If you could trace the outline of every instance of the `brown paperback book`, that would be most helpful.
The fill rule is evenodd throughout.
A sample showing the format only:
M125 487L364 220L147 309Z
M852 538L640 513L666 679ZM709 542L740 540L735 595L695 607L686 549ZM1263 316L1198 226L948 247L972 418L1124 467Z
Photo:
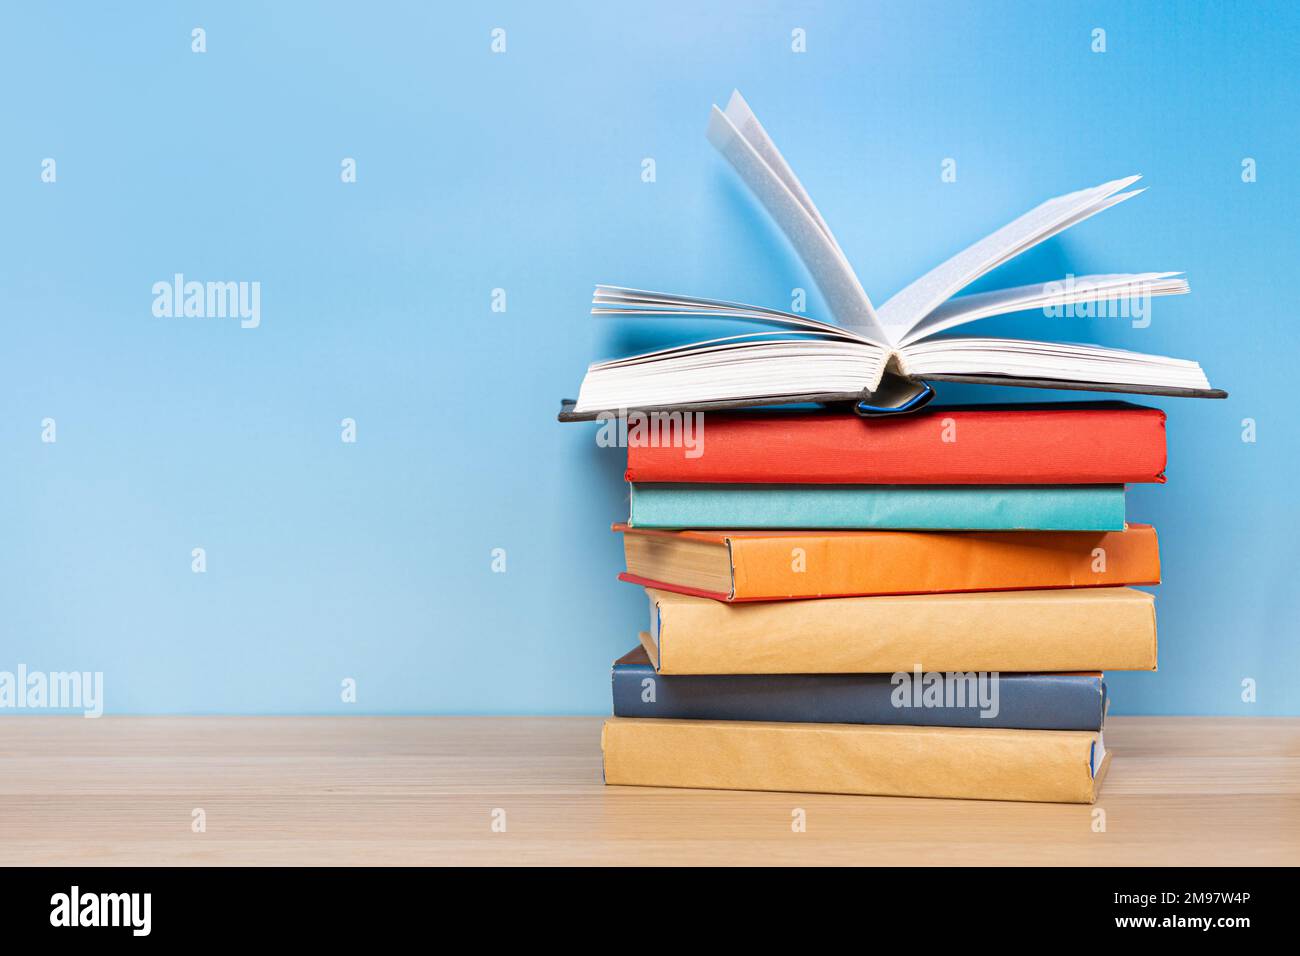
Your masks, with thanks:
M730 603L649 588L651 628L641 639L657 671L664 674L774 674L889 673L912 670L1021 672L1155 670L1158 657L1153 595L1128 588L1109 587L1048 590L839 598L751 603Z
M1108 761L1100 732L1080 731L1004 730L966 728L619 718L607 719L602 732L605 783L615 785L957 798L1091 804L1095 801Z

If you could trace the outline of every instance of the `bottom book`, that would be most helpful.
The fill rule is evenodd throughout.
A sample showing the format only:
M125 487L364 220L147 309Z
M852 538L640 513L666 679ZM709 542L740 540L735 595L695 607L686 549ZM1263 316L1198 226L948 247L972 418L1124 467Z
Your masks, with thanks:
M627 718L609 718L601 729L605 783L612 785L829 793L1093 804L1108 764L1100 732Z

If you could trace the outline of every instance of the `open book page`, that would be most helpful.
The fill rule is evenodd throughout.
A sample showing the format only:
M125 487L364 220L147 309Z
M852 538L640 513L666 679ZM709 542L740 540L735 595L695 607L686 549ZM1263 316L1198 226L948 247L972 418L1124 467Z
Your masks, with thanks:
M880 320L891 342L900 342L913 327L935 309L972 282L1018 255L1075 224L1141 192L1120 193L1140 177L1132 176L1048 200L958 254L916 280L886 302L879 312Z
M1091 302L1107 302L1188 293L1188 283L1176 272L1088 275L1068 278L1053 282L1028 285L956 297L943 303L920 320L900 341L903 346L979 319L1021 311L1044 309Z
M727 114L714 105L706 134L710 141L736 170L786 235L809 270L827 302L836 323L884 346L888 340L869 298L819 215L815 216L792 189L763 157ZM768 154L778 158L781 168L789 169L765 133L760 143ZM733 98L732 108L744 118L747 108ZM762 130L755 119L752 124L746 121L747 128Z
M906 374L923 378L933 375L997 376L1060 380L1064 382L1092 383L1208 390L1210 385L1199 364L1193 361L1087 345L990 338L958 337L927 340L905 346L899 351Z
M740 133L810 215L830 242L838 251L839 245L808 193L738 90L734 90L723 112Z
M575 407L577 413L636 408L641 409L732 400L755 401L778 396L790 400L830 393L855 394L876 389L884 373L887 351L872 343L805 332L737 336L591 365L583 381Z
M593 297L591 315L624 315L681 317L704 316L728 318L820 332L842 338L864 341L868 341L853 331L796 314L736 302L631 289L598 284Z
M609 369L623 367L642 366L692 354L697 355L710 354L714 360L727 361L728 357L722 354L738 348L768 344L778 341L806 340L811 341L851 341L839 336L811 332L791 331L766 331L720 337L664 348L629 356L592 363L588 369ZM872 350L879 350L877 346L871 344Z

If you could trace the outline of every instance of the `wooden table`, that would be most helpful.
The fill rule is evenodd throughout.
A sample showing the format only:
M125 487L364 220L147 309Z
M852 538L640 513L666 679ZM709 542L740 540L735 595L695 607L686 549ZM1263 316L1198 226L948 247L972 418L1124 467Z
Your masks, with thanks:
M1108 722L1106 742L1114 757L1098 806L1105 811L1103 833L1091 806L603 787L600 773L599 718L158 718L4 717L0 719L0 864L671 864L692 863L987 864L1300 864L1300 719L1118 718ZM807 831L792 832L793 809L806 811Z

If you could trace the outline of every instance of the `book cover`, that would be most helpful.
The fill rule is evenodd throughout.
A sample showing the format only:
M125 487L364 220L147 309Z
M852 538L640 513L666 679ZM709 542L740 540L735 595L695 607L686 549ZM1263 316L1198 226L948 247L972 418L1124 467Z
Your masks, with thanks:
M1165 413L1159 410L1123 402L1102 402L929 408L912 414L889 418L864 418L855 414L820 412L719 413L707 416L696 448L670 443L628 443L626 479L632 482L653 482L932 485L1109 484L1163 482L1166 463Z
M758 528L1119 531L1124 528L1124 485L1028 486L949 486L631 483L630 527L743 529Z
M1093 804L1109 761L1099 732L729 721L663 720L613 717L606 721L601 732L605 783L618 785L980 799Z
M851 531L732 531L639 529L616 523L614 530L623 533L627 571L619 577L634 584L731 601L772 600L845 596L1153 584L1161 582L1157 532L1149 525L1131 524L1121 532L930 532L869 530Z
M1128 588L1110 587L1049 590L837 598L769 602L731 603L647 588L652 626L642 640L657 671L666 674L892 673L902 671L988 671L1007 672L1155 670L1157 657L1156 621L1153 595Z
M640 718L830 723L1100 731L1106 707L1106 687L1101 673L1053 674L979 674L972 672L901 672L897 674L667 675L655 673L645 649L640 646L613 663L611 678L614 716Z

